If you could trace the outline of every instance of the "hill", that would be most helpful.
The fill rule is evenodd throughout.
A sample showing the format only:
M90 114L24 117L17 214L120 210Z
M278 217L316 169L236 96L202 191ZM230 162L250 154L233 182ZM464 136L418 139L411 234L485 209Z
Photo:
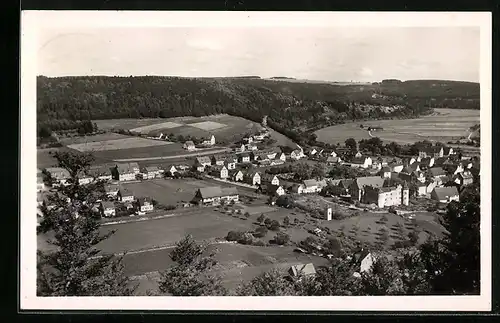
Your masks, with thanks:
M268 126L299 142L308 138L307 134L322 127L353 121L386 118L410 118L430 113L435 107L479 109L479 85L474 83L445 81L414 81L343 85L293 82L261 79L251 77L237 78L190 78L149 76L141 77L116 77L94 76L48 78L40 75L37 79L37 116L38 126L58 130L74 128L78 120L114 119L119 118L165 118L187 116L196 117L224 113L260 122L263 115L268 115Z

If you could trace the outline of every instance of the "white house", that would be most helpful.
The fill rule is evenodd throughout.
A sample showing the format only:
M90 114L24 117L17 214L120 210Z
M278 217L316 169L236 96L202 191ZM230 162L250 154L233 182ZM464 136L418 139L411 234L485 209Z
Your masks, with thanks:
M236 169L236 162L230 158L226 158L225 162L224 163L224 167L225 165L228 170L232 170Z
M357 277L361 277L361 273L368 272L372 267L375 259L369 251L362 249L360 251L355 254L352 260L356 265L359 270L354 273L353 276Z
M137 202L138 202L139 210L142 212L150 212L154 210L154 208L153 204L151 200L147 198L139 198Z
M286 157L285 153L282 152L278 154L279 157L277 158L284 162L286 162Z
M231 180L236 181L234 182L243 181L244 175L242 171L238 170L233 170L231 171L230 172L230 176Z
M118 196L121 202L130 202L134 201L134 197L133 192L128 189L125 188L121 188L118 193Z
M350 162L351 167L361 168L365 168L365 169L371 166L373 162L371 158L372 157L364 157L360 156L362 157L357 157L353 158Z
M116 197L118 194L119 190L119 186L117 185L111 184L107 184L109 185L105 185L105 192L108 197Z
M177 168L173 165L171 165L171 166L167 168L167 172L172 176L174 176L174 174L178 172Z
M457 188L454 186L451 186L447 187L435 187L431 194L431 199L438 201L442 203L448 203L452 201L459 201L459 194Z
M194 202L205 205L217 205L223 202L232 202L230 201L238 202L239 198L239 195L235 187L222 188L218 186L212 187L206 187L200 188L196 191L195 196L193 199Z
M317 181L313 179L308 179L310 180L304 180L303 183L304 187L303 189L303 193L315 193L319 191L320 191L320 189Z
M249 153L245 152L245 153L238 154L238 161L241 163L248 163L250 162L250 158L251 158Z
M259 172L253 171L246 174L245 179L248 183L255 186L256 185L260 185L261 183L261 177Z
M229 176L228 169L223 165L221 166L212 166L211 169L211 175L219 177L221 179L227 179Z
M202 143L202 145L208 146L212 146L216 144L215 136L213 135L212 134L208 140L204 140Z
M290 158L294 160L298 160L304 157L304 155L302 151L297 149L296 149L292 151L290 155Z
M205 156L200 156L196 158L195 163L196 166L200 166L207 167L212 165L211 159L209 157Z
M212 165L215 165L220 166L224 165L225 159L226 158L222 155L213 155L211 158Z
M143 177L144 179L148 179L161 178L163 175L164 171L157 166L148 166L143 168Z
M137 165L137 163L131 164L133 163L126 163L122 164L117 164L113 170L113 178L120 181L131 181L136 179L136 175L139 173L138 168L136 169L135 165Z
M53 180L52 186L57 187L61 185L65 186L68 185L68 180L70 179L70 175L69 171L63 168L57 167L50 167L45 169L46 171L50 176Z
M107 164L109 165L94 165L90 167L87 173L92 177L98 180L103 181L110 181L112 178L112 170L111 170L114 166Z
M306 187L302 184L296 184L292 185L291 191L294 193L299 194L303 194L304 192L304 187Z
M106 217L112 217L116 215L116 212L115 207L113 202L107 201L102 201L100 205L101 211L103 216Z
M189 151L193 151L196 150L196 147L193 141L186 141L183 146L183 148Z

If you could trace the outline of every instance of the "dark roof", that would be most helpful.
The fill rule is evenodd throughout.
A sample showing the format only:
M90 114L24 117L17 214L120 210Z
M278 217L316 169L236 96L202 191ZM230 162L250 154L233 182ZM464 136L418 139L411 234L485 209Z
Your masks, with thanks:
M147 201L150 204L152 204L152 202L150 198L146 197L140 197L142 198L138 198L137 200L139 204L140 205L144 205Z
M391 172L391 168L387 166L381 168L381 172Z
M341 157L334 157L330 156L327 158L327 162L339 162L340 158Z
M113 208L114 210L115 206L114 203L109 201L102 201L101 203L103 208L105 209L108 208Z
M353 263L357 265L360 265L362 260L366 258L370 253L369 251L365 249L361 249L354 254L352 258Z
M184 144L188 146L195 146L194 142L192 141L186 141Z
M370 176L366 177L361 177L354 179L360 189L366 186L371 186L374 188L382 187L384 182L384 179L379 176Z
M222 188L218 186L214 186L212 187L204 187L199 189L200 195L201 193L202 198L206 198L219 197L231 195L237 195L238 193L236 187L234 187Z
M226 160L226 156L224 155L213 155L212 158L213 159L216 161L224 161Z
M133 192L129 189L121 187L119 191L122 196L133 196Z
M364 163L366 159L367 158L362 156L360 157L355 157L351 159L350 163L357 164L364 164Z
M133 165L130 163L126 163L122 164L117 164L116 166L117 172L121 174L134 173L134 171L135 165Z
M443 147L439 146L429 146L431 147L426 147L420 150L428 153L438 153L441 149Z
M201 164L206 163L211 163L211 161L209 157L205 156L200 156L196 158L196 161Z
M450 186L448 187L436 187L434 190L434 191L437 196L439 200L444 200L448 198L448 197L457 196L458 194L457 188L454 186Z
M348 188L351 186L354 181L354 179L342 179L339 184L339 186L340 186L347 189Z
M446 175L446 172L442 169L444 168L438 167L433 167L429 169L430 174L434 177L438 176L442 176Z
M119 190L119 186L114 184L107 184L109 185L105 185L105 190L106 192L117 191Z
M465 179L472 178L473 176L471 172L469 171L466 171L459 173L460 176Z
M57 167L50 167L45 170L53 177L57 179L65 179L70 177L70 175L69 171L63 168Z
M318 183L316 180L312 179L307 179L309 180L304 180L303 183L306 187L317 186L318 184Z
M146 172L153 172L158 171L161 169L157 166L148 166L144 168Z
M444 147L443 149L443 153L447 155L449 154L450 150L452 150L452 147Z

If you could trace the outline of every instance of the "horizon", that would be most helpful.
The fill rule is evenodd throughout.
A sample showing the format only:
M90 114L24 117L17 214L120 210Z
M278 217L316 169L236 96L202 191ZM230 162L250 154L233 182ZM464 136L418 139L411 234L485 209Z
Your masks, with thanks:
M198 79L225 78L251 78L265 80L273 80L273 78L278 81L287 81L287 79L299 81L324 82L327 83L350 83L354 84L359 83L368 83L372 84L381 82L385 80L397 80L402 82L417 81L429 81L452 82L456 82L480 84L478 81L471 81L460 79L431 79L427 78L415 79L402 79L394 77L371 81L339 80L332 80L310 79L297 78L289 76L267 76L265 77L257 75L246 75L224 76L190 76L168 75L155 75L151 74L139 75L75 75L53 76L44 75L40 74L35 77L56 78L66 78L89 77L98 77L121 78L138 77L136 78L145 77L154 77L175 78Z

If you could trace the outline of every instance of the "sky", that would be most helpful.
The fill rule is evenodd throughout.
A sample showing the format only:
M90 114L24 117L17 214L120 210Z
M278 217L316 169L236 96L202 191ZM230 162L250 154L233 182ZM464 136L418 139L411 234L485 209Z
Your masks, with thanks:
M46 28L38 31L37 44L37 75L54 76L101 75L116 76L162 75L167 76L202 77L255 75L263 77L283 76L311 80L372 82L390 78L403 80L416 79L440 79L479 82L480 50L479 27L388 27L333 27L202 27L134 27L53 29Z

